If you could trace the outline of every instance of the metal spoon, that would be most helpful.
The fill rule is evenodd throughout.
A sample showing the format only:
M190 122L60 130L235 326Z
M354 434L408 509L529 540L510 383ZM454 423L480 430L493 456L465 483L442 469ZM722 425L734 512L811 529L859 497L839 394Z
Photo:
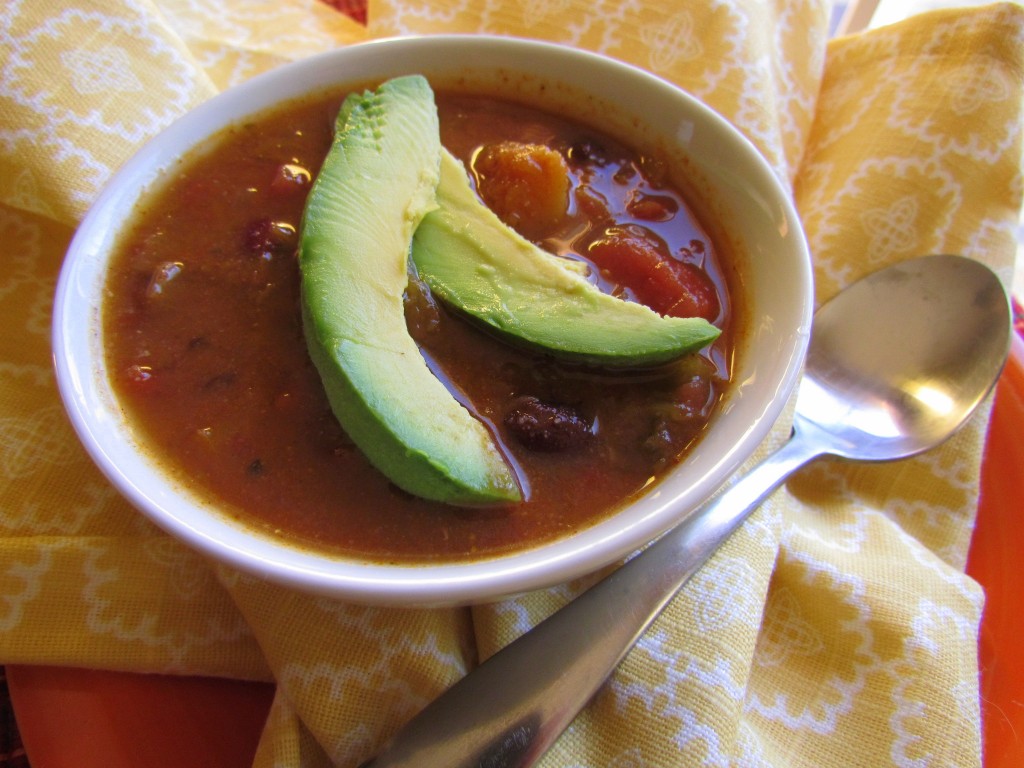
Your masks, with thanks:
M939 444L959 428L991 390L1007 358L1011 330L1009 300L998 279L983 265L962 257L941 255L912 259L868 276L827 302L815 316L804 378L799 388L792 439L717 498L688 515L682 523L595 586L478 667L421 712L364 768L429 767L515 768L532 765L549 748L674 595L753 510L792 472L820 455L873 462L906 458Z

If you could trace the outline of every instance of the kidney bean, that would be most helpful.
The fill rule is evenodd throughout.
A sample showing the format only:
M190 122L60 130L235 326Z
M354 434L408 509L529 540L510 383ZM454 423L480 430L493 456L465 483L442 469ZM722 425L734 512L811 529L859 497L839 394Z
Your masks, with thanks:
M504 424L514 438L528 449L540 452L560 452L575 449L585 444L594 436L593 423L571 406L546 403L533 396L522 396L514 401L511 409L506 413Z
M157 265L151 275L145 291L146 299L153 299L163 294L167 288L169 283L181 273L184 267L183 263L176 261L165 261Z
M244 244L248 252L255 256L269 261L277 255L294 251L298 241L298 236L296 227L287 222L275 221L264 217L255 220L249 224L244 233Z
M670 220L677 212L679 207L675 199L669 196L636 192L630 198L627 204L627 212L635 218L647 221L658 222Z

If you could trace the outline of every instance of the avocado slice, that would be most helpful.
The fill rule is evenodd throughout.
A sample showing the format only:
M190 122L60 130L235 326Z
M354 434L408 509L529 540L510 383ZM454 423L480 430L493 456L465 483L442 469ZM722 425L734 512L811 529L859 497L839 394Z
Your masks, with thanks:
M570 360L613 367L660 364L700 349L715 340L721 332L705 319L664 317L645 306L609 295L588 281L574 260L558 257L531 243L501 221L477 196L460 161L442 148L439 184L436 191L438 207L428 212L415 230L412 257L419 274L433 292L448 303L504 335Z
M407 262L413 231L435 203L440 147L438 120L432 91L424 77L410 76L389 80L376 90L347 96L338 114L333 142L308 198L302 221L299 257L304 332L310 354L325 387L332 410L351 438L378 469L403 490L424 498L465 505L520 501L519 485L485 425L469 413L431 372L406 327L402 297L408 281Z

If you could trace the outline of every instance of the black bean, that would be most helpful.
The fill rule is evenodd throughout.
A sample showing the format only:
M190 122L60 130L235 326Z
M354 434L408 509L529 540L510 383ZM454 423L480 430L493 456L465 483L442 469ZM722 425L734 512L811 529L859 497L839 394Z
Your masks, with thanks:
M575 166L590 163L600 166L607 164L606 150L596 138L590 137L582 137L571 145L565 153L570 164Z
M579 448L594 437L593 422L584 417L577 409L570 406L546 403L533 396L524 396L517 399L504 418L504 425L515 439L530 450L541 452L561 452Z

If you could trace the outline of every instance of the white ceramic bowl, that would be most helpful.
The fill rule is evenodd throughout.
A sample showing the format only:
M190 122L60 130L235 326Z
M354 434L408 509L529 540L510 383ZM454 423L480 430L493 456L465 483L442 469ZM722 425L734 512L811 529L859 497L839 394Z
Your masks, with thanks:
M720 116L670 84L630 66L565 47L505 38L461 36L394 39L353 46L282 67L221 94L187 115L142 148L112 179L81 225L67 253L55 300L54 349L59 387L75 429L100 469L135 506L166 531L215 559L261 577L307 591L368 603L418 606L485 601L570 580L624 557L660 534L714 492L750 456L780 414L798 378L809 333L812 305L812 272L801 225L782 186L754 148ZM136 202L169 166L215 131L285 100L338 84L363 84L414 72L439 81L503 82L537 102L579 104L581 95L591 113L604 116L602 126L634 131L640 142L658 141L686 160L688 176L699 179L704 202L727 224L738 264L747 327L729 396L714 417L711 429L684 462L639 500L577 535L526 551L477 562L403 566L350 561L272 541L227 519L182 489L135 438L105 373L100 308L109 255Z

